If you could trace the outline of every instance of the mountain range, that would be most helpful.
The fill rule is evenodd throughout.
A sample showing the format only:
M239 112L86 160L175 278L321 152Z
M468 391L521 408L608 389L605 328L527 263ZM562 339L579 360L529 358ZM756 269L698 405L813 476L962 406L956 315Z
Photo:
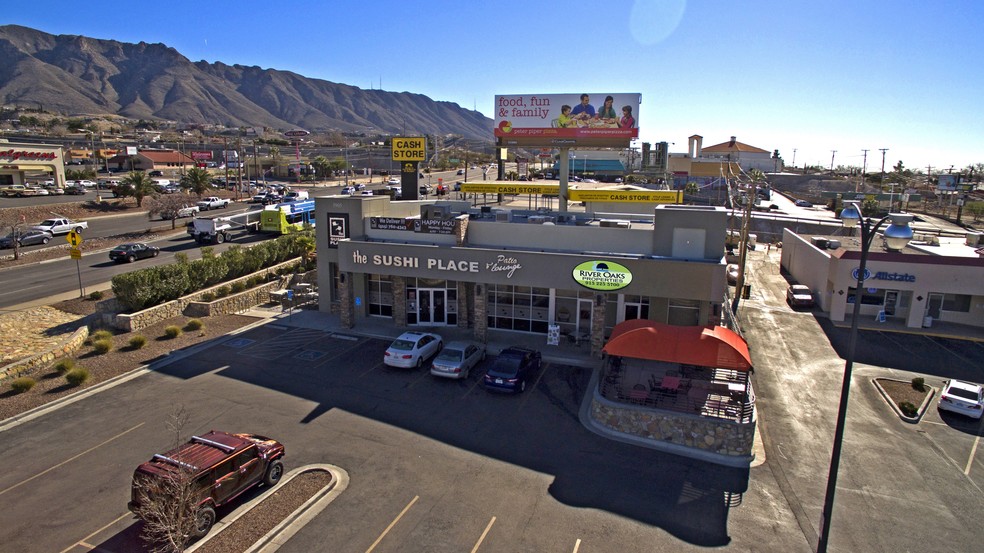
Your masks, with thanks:
M339 131L343 133L424 134L457 134L469 139L492 140L493 120L476 111L464 109L454 102L435 101L421 94L372 90L306 77L289 71L202 61L193 62L166 44L128 43L70 35L54 35L18 25L0 25L0 103L6 106L31 107L71 115L114 114L134 119L163 119L188 124L216 124L234 127L259 126L280 129L303 128L310 131Z

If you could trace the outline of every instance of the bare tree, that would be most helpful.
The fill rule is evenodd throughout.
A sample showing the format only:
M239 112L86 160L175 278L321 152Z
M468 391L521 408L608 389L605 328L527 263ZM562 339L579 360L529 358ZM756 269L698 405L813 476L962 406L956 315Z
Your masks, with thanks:
M149 217L159 216L163 220L170 220L172 223L172 229L176 229L176 219L178 218L179 210L185 207L189 204L189 199L187 195L183 193L177 193L173 194L160 194L147 199Z
M11 246L13 250L14 260L20 259L20 245L17 239L20 234L25 231L25 216L11 213L6 213L6 210L0 210L0 235L9 233L11 240Z

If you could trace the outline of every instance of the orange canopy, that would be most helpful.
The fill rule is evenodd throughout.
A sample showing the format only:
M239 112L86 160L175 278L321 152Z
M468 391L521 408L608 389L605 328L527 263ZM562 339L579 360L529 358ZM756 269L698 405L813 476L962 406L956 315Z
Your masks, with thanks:
M675 326L642 319L634 319L622 322L615 327L603 351L609 355L710 367L748 371L753 367L745 340L725 326Z

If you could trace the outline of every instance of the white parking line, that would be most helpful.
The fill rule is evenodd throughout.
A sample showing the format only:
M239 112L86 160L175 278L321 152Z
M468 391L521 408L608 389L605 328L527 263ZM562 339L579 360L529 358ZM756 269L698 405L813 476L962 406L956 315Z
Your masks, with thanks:
M476 553L486 537L496 520L496 516L493 516L473 548L472 547L471 553Z
M105 445L114 440L144 425L146 423L141 423L102 442L64 461L28 478L21 481L14 485L0 491L0 496L5 493L31 481L43 475L81 457L86 454Z
M415 496L405 507L400 513L386 528L382 533L371 545L366 551L366 553L370 553L383 539L388 533L400 520L406 513L418 500L420 496Z
M970 472L980 440L980 436L979 435L975 438L974 443L967 462L966 466L964 470L964 474L968 476Z
M128 517L133 516L133 514L129 511L95 531L86 536L74 544L61 551L61 553L66 553L72 549L79 545L86 547L91 550L93 550L97 548L85 541L98 534L107 528Z
M572 553L578 553L580 545L581 545L581 539L577 539L574 546Z

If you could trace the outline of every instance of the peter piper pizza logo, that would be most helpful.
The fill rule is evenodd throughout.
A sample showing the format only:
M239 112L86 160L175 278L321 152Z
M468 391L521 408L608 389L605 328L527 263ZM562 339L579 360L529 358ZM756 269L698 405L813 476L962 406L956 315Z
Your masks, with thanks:
M624 288L632 282L632 275L628 268L620 264L610 261L589 261L577 265L573 271L573 278L579 284L589 289L603 291L612 291Z
M512 131L512 126L510 121L509 121L504 120L500 122L498 126L500 131L504 133L508 133Z

